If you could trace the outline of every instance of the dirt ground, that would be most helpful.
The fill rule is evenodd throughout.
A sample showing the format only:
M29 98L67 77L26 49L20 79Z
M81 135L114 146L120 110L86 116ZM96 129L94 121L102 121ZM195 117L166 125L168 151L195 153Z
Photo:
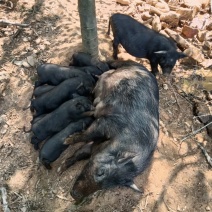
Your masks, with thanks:
M80 205L76 205L69 193L75 178L83 168L85 162L78 162L66 172L60 176L57 171L62 161L70 155L78 148L80 144L69 148L63 154L53 165L53 169L48 171L38 163L38 154L30 143L31 133L23 133L23 125L30 129L31 112L23 109L29 105L36 73L35 67L17 66L13 61L21 61L32 55L38 61L67 65L73 53L81 49L81 43L80 24L77 9L77 0L41 0L33 1L20 0L14 10L0 8L0 18L21 23L30 23L30 27L21 29L15 26L9 26L2 31L0 27L0 76L2 80L0 86L0 187L4 187L7 192L7 199L10 210L16 212L49 212L66 212L70 211L91 212L130 212L157 211L161 212L170 211L187 211L191 212L212 211L212 170L197 143L201 143L212 156L212 140L207 134L205 129L183 141L184 137L203 126L194 116L192 100L188 97L193 95L202 98L202 89L212 90L212 78L211 69L204 69L198 65L178 62L173 71L172 80L168 81L162 78L158 79L160 90L160 135L157 149L150 167L135 179L136 185L145 191L142 195L128 188L118 187L96 193ZM96 0L96 9L98 24L99 47L103 58L111 60L112 52L111 37L106 36L109 16L115 12L125 13L127 7L116 4L114 0L106 1ZM141 61L132 57L122 49L119 58ZM3 206L0 200L0 211L3 211ZM143 60L145 65L149 67L148 62Z

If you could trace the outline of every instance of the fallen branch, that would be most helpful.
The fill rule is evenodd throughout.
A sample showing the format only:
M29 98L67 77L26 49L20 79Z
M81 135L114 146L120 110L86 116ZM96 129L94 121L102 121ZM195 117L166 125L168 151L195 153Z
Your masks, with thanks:
M212 125L212 122L209 122L209 123L199 129L198 129L194 131L190 134L184 137L181 141L182 142L188 138L194 135L195 135L203 129L210 125L211 123Z
M2 195L0 196L2 196L2 200L3 210L5 212L10 212L10 210L8 206L7 199L7 193L5 188L3 187L1 187L0 190Z
M29 24L24 24L13 22L8 21L6 20L2 20L1 18L0 22L0 26L2 24L9 25L13 25L23 27L28 27L31 25Z
M208 153L203 146L199 143L197 143L198 145L201 149L205 156L207 161L212 168L212 159Z

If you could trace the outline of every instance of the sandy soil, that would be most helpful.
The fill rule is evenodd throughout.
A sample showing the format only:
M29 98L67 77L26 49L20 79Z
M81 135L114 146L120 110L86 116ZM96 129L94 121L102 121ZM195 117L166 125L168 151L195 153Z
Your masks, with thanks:
M119 187L97 193L79 205L76 205L69 193L75 178L83 168L85 162L78 162L60 177L56 171L63 160L70 155L78 148L80 144L67 149L61 157L54 163L52 171L47 171L43 166L39 166L37 158L38 154L30 143L31 134L23 132L23 126L30 128L31 113L27 110L23 111L23 108L29 106L34 80L36 76L35 67L22 67L12 64L16 60L20 61L34 54L38 61L50 62L64 65L68 64L73 53L81 49L81 42L80 27L76 0L46 1L39 0L33 1L20 0L14 10L0 9L0 17L21 23L31 23L29 28L20 30L15 26L9 26L0 32L0 75L1 79L0 96L0 186L6 187L8 204L11 211L64 212L70 211L91 212L111 212L172 211L192 211L212 211L212 171L196 142L200 142L212 156L212 141L205 130L181 142L182 138L203 126L198 120L194 119L192 103L189 99L189 94L202 95L203 88L212 90L211 85L211 74L210 69L202 70L202 68L195 65L188 65L178 62L173 71L173 77L174 81L170 84L163 79L159 78L160 92L160 137L151 166L142 174L136 178L135 182L139 188L144 188L143 196L128 188ZM98 22L99 47L103 58L110 59L112 55L111 37L106 36L108 17L115 12L125 12L129 8L116 4L114 0L106 1L96 0L96 10ZM141 61L130 56L121 48L119 57L125 59L133 59L137 61ZM148 61L144 61L145 65L149 67ZM198 75L202 76L200 81L196 76ZM0 212L3 208L0 202ZM178 90L173 86L178 85Z

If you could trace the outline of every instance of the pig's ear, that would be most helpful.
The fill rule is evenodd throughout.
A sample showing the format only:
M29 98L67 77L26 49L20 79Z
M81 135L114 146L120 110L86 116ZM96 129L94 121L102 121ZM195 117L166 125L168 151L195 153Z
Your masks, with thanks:
M123 153L119 152L117 156L118 156L118 160L117 161L118 165L119 165L123 166L132 161L132 159L137 155L134 153L129 152L125 152Z
M158 56L167 54L167 51L163 50L165 51L160 51L154 52L157 56L158 54Z
M186 57L188 56L184 53L182 52L177 52L178 56L177 54L178 58L179 59Z

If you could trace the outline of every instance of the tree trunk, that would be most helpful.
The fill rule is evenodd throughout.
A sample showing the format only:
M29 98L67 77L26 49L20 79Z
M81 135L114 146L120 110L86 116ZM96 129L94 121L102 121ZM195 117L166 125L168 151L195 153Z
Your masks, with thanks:
M96 16L95 7L95 0L78 0L78 8L80 19L81 29L82 41L84 52L85 52L91 55L92 57L97 58L98 58L98 45L97 26Z

